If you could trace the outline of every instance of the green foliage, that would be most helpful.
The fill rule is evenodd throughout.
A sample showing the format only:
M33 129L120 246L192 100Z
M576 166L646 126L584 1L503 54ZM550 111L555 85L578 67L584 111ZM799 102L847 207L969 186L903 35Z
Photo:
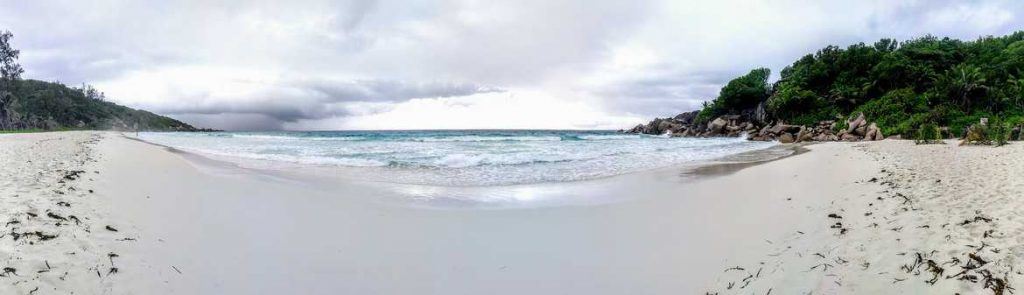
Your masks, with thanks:
M814 53L802 57L783 69L765 100L769 121L783 121L793 124L813 124L819 121L845 117L863 110L869 121L876 122L885 134L913 135L915 130L927 123L950 127L952 133L960 135L966 127L977 122L978 118L999 115L1007 118L1024 116L1024 31L1001 37L986 37L971 41L966 41L928 36L902 42L884 39L871 45L855 44L844 48L828 46ZM757 87L763 72L756 70L729 83L722 91L720 96L702 110L701 114L706 118L742 111L757 105Z
M727 85L722 88L719 96L716 102L723 109L727 111L737 111L754 107L767 98L770 92L769 86L767 82L770 75L770 70L766 68L759 68L750 71L748 74L732 80Z
M8 31L1 31L0 36L0 131L66 130L71 129L120 129L143 130L176 130L191 131L196 129L188 124L169 118L103 101L105 94L84 83L81 89L70 88L60 83L51 83L33 80L20 80L20 74L24 71L17 62L20 52L11 46L10 39L14 36Z
M880 98L869 101L855 109L852 114L863 112L867 118L878 124L884 134L908 134L912 127L910 126L920 126L921 122L912 122L924 120L928 111L925 99L920 95L914 93L913 89L905 88L904 89L894 90L887 93ZM919 115L913 120L908 120L914 115Z
M722 88L718 97L709 103L705 102L703 107L697 117L697 122L705 122L723 114L737 113L743 110L754 108L761 102L767 98L770 92L770 88L767 82L770 75L770 70L766 68L759 68L750 71L748 74L734 79Z
M979 103L984 97L987 87L983 85L986 81L979 67L963 64L959 64L935 79L935 90L944 95L954 104L958 106L965 111L969 111L973 105Z
M992 117L989 122L990 127L988 129L987 140L991 142L996 146L1001 146L1006 144L1009 137L1009 129L1003 121L998 117Z
M9 88L12 81L20 79L20 75L24 72L20 65L17 62L20 52L11 46L10 41L13 35L10 31L0 31L0 88Z
M188 131L196 129L182 122L145 111L133 109L88 96L88 91L70 88L62 84L30 80L20 80L15 82L13 98L7 107L17 118L16 122L7 129L37 129L54 130L66 128L85 129L107 129L180 130Z
M941 135L938 126L934 124L928 123L920 126L917 130L915 137L915 144L924 144L941 143L942 136Z
M767 100L767 111L775 116L783 118L789 118L791 123L797 117L808 115L805 113L801 113L801 110L814 110L822 108L826 104L815 92L804 89L791 83L782 83L778 88L776 94ZM820 118L809 118L812 120Z
M702 108L698 113L695 119L696 122L701 123L707 122L718 116L724 112L715 102L711 102L705 101Z

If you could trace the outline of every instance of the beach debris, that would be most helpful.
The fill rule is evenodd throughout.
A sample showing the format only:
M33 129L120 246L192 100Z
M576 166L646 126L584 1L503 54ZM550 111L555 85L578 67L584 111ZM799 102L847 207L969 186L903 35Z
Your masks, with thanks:
M927 267L928 265L927 271L931 272L933 274L933 278L929 280L925 281L928 283L932 285L934 285L939 279L944 272L944 268L941 267L936 264L934 260L927 260Z
M37 237L39 241L44 241L53 239L57 237L57 235L53 235L45 234L40 231L28 232L24 232L20 233L11 231L13 232L9 233L12 235L14 241L18 241L20 238L24 237L33 236Z
M63 178L63 179L68 180L75 180L79 178L81 173L85 173L85 171L79 170L73 170L71 171L65 171Z
M4 272L0 273L0 277L6 277L9 275L13 275L17 276L16 269L12 267L5 267L1 270Z
M987 217L979 215L977 216L976 216L972 219L966 219L962 222L959 224L962 226L968 225L968 224L976 222L984 222L988 223L992 222L992 218Z
M828 263L822 263L811 267L808 271L811 271L816 269L820 267L821 268L823 272L827 272L829 270L827 269L834 266Z
M63 221L67 221L67 218L51 212L49 212L48 211L47 216L53 219L55 219Z

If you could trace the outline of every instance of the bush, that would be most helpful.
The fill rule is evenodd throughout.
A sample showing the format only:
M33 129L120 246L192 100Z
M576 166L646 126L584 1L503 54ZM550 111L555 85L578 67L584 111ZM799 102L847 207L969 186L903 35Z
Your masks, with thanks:
M928 123L920 126L917 131L915 137L915 144L926 144L941 143L942 136L941 135L938 127L934 124Z
M927 102L923 96L919 95L909 88L894 90L887 93L881 97L870 101L856 108L851 114L856 114L859 112L863 112L869 121L876 122L884 134L910 134L912 126L920 126L923 120L927 118L928 109Z
M987 134L987 140L996 146L1001 146L1006 144L1009 136L1009 130L1004 122L998 117L995 117L990 120Z
M704 101L701 109L698 113L694 120L696 124L697 123L706 123L719 116L725 114L725 112L720 106L716 99L715 101L710 102Z

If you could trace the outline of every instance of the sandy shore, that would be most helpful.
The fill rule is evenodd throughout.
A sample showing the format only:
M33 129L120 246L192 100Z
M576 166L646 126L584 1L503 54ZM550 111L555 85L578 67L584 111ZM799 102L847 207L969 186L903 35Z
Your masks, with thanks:
M483 193L487 191L331 181L331 174L283 174L239 168L122 137L119 133L67 132L0 135L0 198L6 230L0 241L4 269L0 293L7 294L178 294L698 294L801 294L986 293L1021 276L1014 267L1023 250L1017 234L1024 225L1016 213L1024 183L1015 177L1023 172L1024 144L999 148L944 145L915 146L909 141L816 144L800 155L700 178L679 169L664 169L593 181L510 187L501 192L528 206L482 207L422 200L416 197ZM531 203L536 198L574 201Z

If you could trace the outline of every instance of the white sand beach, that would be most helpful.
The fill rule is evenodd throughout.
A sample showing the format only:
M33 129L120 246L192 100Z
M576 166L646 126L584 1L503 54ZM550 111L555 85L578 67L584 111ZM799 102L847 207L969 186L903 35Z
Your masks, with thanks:
M57 132L0 135L0 199L5 229L0 239L3 273L0 294L672 294L933 294L988 294L1020 279L1016 263L1024 251L1017 235L1024 227L1016 211L1021 202L1024 145L1014 144L999 148L916 145L909 141L813 144L808 152L722 174L695 176L678 167L581 182L535 186L549 195L604 201L498 208L434 206L398 201L410 188L334 181L294 174L285 175L235 167L128 138L116 132Z

